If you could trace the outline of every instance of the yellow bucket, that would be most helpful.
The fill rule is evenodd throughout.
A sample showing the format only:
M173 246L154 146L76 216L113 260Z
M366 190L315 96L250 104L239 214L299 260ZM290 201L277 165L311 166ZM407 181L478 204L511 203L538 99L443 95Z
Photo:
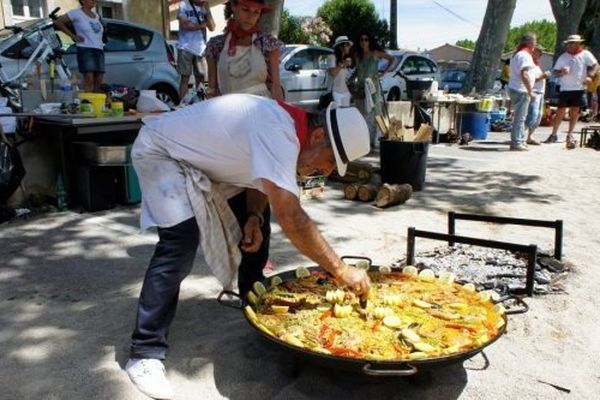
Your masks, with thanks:
M79 98L82 102L85 100L92 104L92 114L98 117L104 117L104 108L106 100L106 94L85 92L79 94Z

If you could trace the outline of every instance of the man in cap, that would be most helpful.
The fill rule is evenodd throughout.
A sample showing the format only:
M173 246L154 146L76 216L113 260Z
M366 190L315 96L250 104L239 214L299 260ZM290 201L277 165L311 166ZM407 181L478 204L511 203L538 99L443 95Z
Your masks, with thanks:
M231 286L239 265L238 242L246 252L256 252L267 239L260 227L268 224L261 215L268 201L283 231L298 250L334 276L336 280L362 295L368 294L370 283L367 272L345 264L325 240L300 205L296 176L319 172L329 175L337 165L338 173L344 176L348 162L367 154L370 150L368 128L359 111L354 107L339 108L332 102L323 115L311 115L286 103L247 94L231 94L198 103L160 117L146 118L132 149L132 156L143 194L141 216L142 229L158 226L159 240L145 276L139 302L135 329L132 336L131 357L126 366L127 373L139 390L153 398L171 398L172 394L162 362L166 355L168 330L174 316L181 282L190 272L196 251L200 243L207 263L226 289ZM249 277L262 278L261 270L253 274L241 271L238 283L242 295L250 288ZM198 125L198 115L206 122Z
M581 107L586 105L585 89L586 85L599 70L598 62L591 52L583 48L581 44L583 40L580 35L569 35L564 42L566 46L566 51L559 56L553 68L554 74L558 76L560 80L560 89L558 106L556 115L554 119L552 134L546 139L545 143L553 143L557 141L557 133L565 113L565 109L569 107L569 126L567 134L566 144L567 148L575 148L575 141L572 134L578 119Z

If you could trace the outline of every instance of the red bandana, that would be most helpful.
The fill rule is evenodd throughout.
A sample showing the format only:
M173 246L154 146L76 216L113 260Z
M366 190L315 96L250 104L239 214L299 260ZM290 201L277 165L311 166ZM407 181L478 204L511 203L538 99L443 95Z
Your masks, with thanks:
M289 104L277 99L278 104L288 112L294 121L295 126L296 130L296 134L300 143L300 147L303 148L307 144L308 138L308 119L307 112L302 109Z
M247 30L242 29L234 20L229 20L226 27L227 31L231 32L231 36L228 49L228 56L234 56L236 52L236 47L238 40L246 37L250 36L259 31L259 29L257 25Z
M529 45L525 44L520 44L522 45L519 45L514 54L516 54L521 51L524 50L530 54L531 55L533 54L533 50Z
M574 56L578 55L579 54L584 51L584 48L582 46L578 45L572 52L570 51L568 51L568 53Z

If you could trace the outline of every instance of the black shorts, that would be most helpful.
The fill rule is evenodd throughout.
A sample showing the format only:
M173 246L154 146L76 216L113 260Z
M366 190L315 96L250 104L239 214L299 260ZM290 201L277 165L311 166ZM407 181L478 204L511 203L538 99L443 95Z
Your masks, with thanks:
M105 68L104 51L100 49L92 48L81 47L77 46L77 54L78 68L80 73L89 73L87 72L103 73L105 72Z
M576 91L560 91L559 96L558 107L586 107L587 103L586 101L585 90L578 90Z

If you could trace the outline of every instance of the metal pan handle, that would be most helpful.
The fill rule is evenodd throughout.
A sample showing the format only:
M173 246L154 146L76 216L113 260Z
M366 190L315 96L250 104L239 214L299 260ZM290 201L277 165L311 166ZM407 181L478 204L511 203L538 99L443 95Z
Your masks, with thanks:
M395 370L391 369L373 369L372 364L368 363L363 366L362 371L364 374L372 376L411 376L417 374L418 370L415 366L408 364L404 365L409 368L405 369L399 369Z
M522 298L512 295L507 295L501 297L501 298L495 301L496 304L503 303L509 300L514 300L516 304L517 304L521 307L511 309L506 311L505 314L507 315L520 314L525 313L529 310L529 306L528 305Z
M241 310L244 308L244 304L243 300L239 294L235 292L227 290L224 290L219 293L217 300L221 305L232 308L236 309ZM225 296L235 297L239 299L239 303L236 304L236 303L223 299L224 295Z
M344 255L346 256L342 256L341 259L343 261L347 259L364 260L366 260L369 264L370 267L372 265L372 261L370 258L363 256L356 256Z

